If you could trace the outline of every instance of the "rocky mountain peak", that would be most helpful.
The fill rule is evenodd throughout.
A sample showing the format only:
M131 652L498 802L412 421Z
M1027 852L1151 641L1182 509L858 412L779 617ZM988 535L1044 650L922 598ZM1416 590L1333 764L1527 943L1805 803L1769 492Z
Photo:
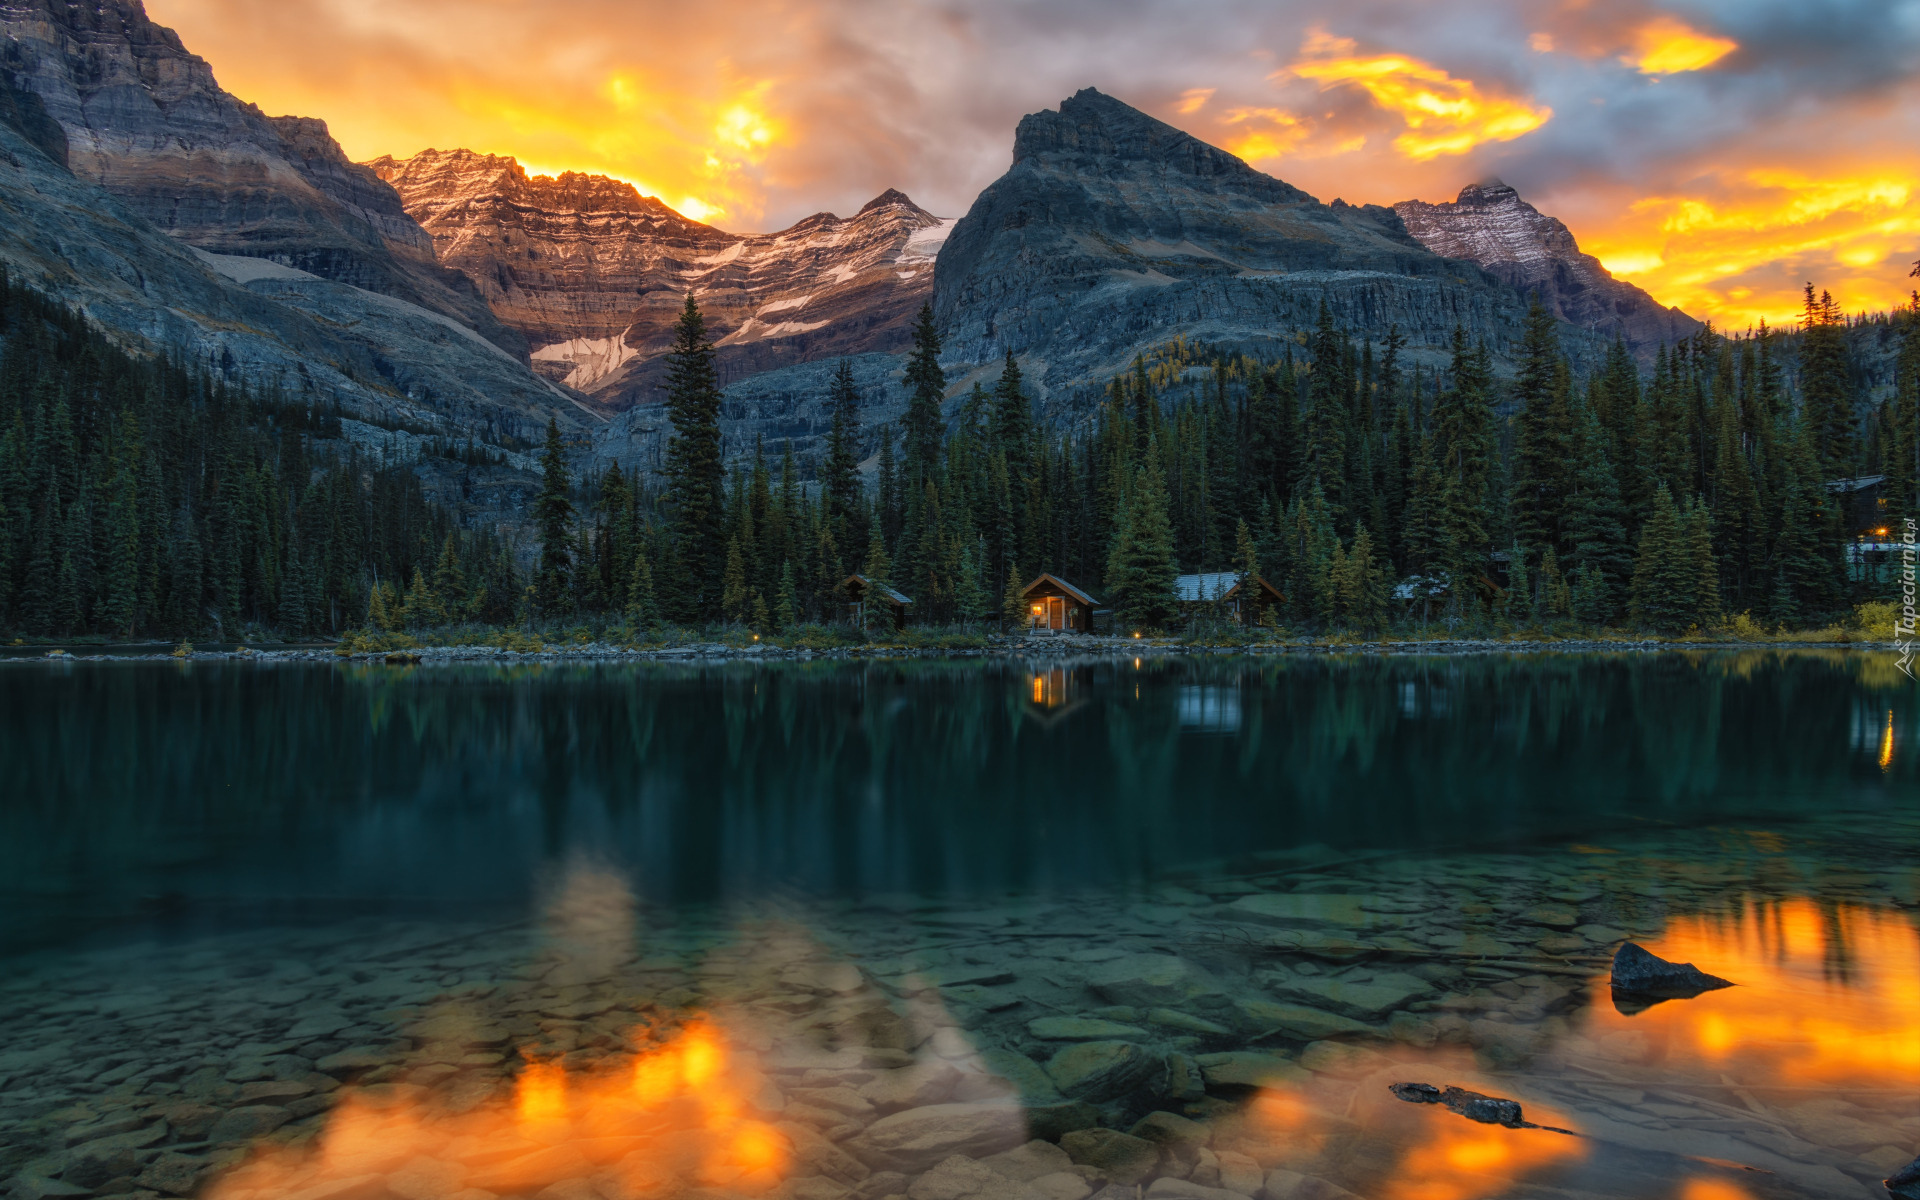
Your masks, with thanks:
M1638 286L1615 278L1596 258L1581 251L1572 233L1562 222L1533 208L1515 189L1496 178L1465 186L1453 202L1404 201L1394 206L1411 235L1436 254L1475 263L1525 294L1538 299L1562 319L1605 336L1620 336L1639 351L1692 335L1700 323L1678 309L1665 308Z
M1498 177L1491 177L1485 180L1463 186L1454 203L1461 205L1494 206L1513 204L1524 204L1517 191Z
M1409 237L1396 213L1377 206L1328 205L1230 154L1093 89L1082 90L1053 110L1028 115L1019 122L1011 168L983 192L946 240L938 259L935 307L949 354L956 362L989 364L1009 351L1029 358L1033 377L1047 388L1075 384L1121 366L1141 350L1182 336L1277 352L1296 328L1311 327L1322 301L1355 333L1383 336L1395 324L1425 353L1444 345L1459 311L1492 340L1517 301L1483 273L1445 262Z
M188 52L175 32L151 21L139 0L0 0L0 73L11 88L32 95L65 136L68 166L77 177L104 188L138 215L199 250L260 258L424 306L479 331L512 353L524 353L524 343L495 322L464 279L435 265L430 241L405 212L396 193L368 171L348 161L320 120L270 116L219 88L206 61Z
M862 206L856 215L863 215L869 212L891 207L899 206L924 214L925 210L921 209L904 193L896 189L889 188Z
M931 289L933 257L948 226L891 188L850 218L819 212L775 233L740 235L691 219L622 180L578 172L532 177L512 158L460 149L424 151L408 159L381 158L364 165L399 193L407 212L431 235L441 262L465 272L503 322L528 337L536 369L615 410L657 398L655 375L686 294L697 294L729 376L801 363L832 354L893 351L909 343L911 317Z
M1043 111L1023 117L1015 132L1013 165L1050 160L1068 160L1112 170L1124 164L1130 170L1146 169L1210 180L1218 184L1260 193L1279 203L1313 199L1305 193L1260 172L1233 155L1092 88L1085 88L1061 103L1058 111Z

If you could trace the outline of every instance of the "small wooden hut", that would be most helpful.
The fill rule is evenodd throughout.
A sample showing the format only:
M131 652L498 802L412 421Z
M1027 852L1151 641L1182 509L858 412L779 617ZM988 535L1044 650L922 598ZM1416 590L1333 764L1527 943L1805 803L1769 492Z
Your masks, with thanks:
M1050 574L1043 573L1025 587L1022 594L1027 606L1029 631L1088 634L1094 632L1096 612L1101 611L1096 600L1080 589Z
M1176 580L1176 596L1183 611L1193 613L1215 603L1236 622L1246 623L1247 610L1242 605L1255 593L1244 587L1244 577L1233 571L1179 576ZM1254 576L1252 581L1259 597L1256 609L1272 614L1284 603L1284 596L1262 577Z
M869 621L884 615L896 630L904 629L911 599L890 587L874 584L861 574L853 574L843 581L841 590L847 599L847 620L862 628L867 628Z

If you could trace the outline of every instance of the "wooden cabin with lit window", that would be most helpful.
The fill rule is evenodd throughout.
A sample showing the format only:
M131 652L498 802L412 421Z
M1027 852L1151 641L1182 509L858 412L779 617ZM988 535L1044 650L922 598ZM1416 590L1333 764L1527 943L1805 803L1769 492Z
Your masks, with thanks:
M895 630L904 629L912 599L885 585L876 586L863 575L855 574L843 581L840 590L846 598L847 620L861 629L868 628L869 621L880 619L888 621Z
M1043 632L1089 634L1095 631L1096 614L1103 612L1096 600L1080 589L1052 575L1043 573L1024 588L1022 594L1027 606L1029 632Z

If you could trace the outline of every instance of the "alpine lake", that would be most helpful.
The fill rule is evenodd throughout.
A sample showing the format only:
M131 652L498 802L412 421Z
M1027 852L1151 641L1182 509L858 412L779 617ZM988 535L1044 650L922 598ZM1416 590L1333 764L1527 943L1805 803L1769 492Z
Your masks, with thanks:
M1920 692L1887 652L1754 651L1430 656L1129 657L758 663L13 662L0 665L0 1169L18 1200L101 1195L259 1200L882 1200L1472 1200L1519 1197L1715 1200L1877 1196L1920 1148ZM1609 964L1625 942L1732 982L1684 999L1615 994Z

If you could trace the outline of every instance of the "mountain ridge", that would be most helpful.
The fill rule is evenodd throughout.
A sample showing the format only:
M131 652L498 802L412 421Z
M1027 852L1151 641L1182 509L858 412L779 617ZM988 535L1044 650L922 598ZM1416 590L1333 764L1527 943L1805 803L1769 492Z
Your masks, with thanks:
M1524 294L1537 298L1559 318L1591 332L1623 338L1631 348L1645 355L1660 345L1683 340L1703 327L1701 322L1677 308L1664 306L1641 288L1613 276L1597 258L1582 252L1567 225L1531 206L1511 186L1496 178L1465 186L1453 202L1402 201L1393 206L1413 236L1439 255L1471 260Z
M987 365L1012 352L1028 362L1043 391L1071 387L1118 369L1143 349L1182 336L1276 353L1314 322L1323 301L1340 324L1376 342L1397 326L1409 340L1408 361L1442 361L1456 323L1499 351L1516 340L1524 307L1511 289L1469 261L1439 257L1411 236L1396 211L1382 206L1330 204L1091 87L1019 122L1009 171L986 187L943 245L937 264L935 307L951 357L959 364Z
M686 217L622 180L580 173L532 176L512 157L458 149L375 159L366 166L397 191L406 210L432 238L440 261L465 272L501 321L527 336L537 370L588 393L606 412L650 401L685 295L695 294L716 342L720 369L730 379L833 356L897 351L909 345L912 316L932 293L932 250L945 223L891 188L847 218L818 212L774 233L734 234Z
M372 173L351 162L316 117L272 117L220 88L207 61L189 52L175 32L150 20L139 0L0 0L0 82L34 96L64 132L68 170L111 193L153 226L209 252L264 258L342 283L406 300L460 320L516 356L527 353L523 340L495 321L463 275L445 270L434 260L431 241L403 211L398 196Z

